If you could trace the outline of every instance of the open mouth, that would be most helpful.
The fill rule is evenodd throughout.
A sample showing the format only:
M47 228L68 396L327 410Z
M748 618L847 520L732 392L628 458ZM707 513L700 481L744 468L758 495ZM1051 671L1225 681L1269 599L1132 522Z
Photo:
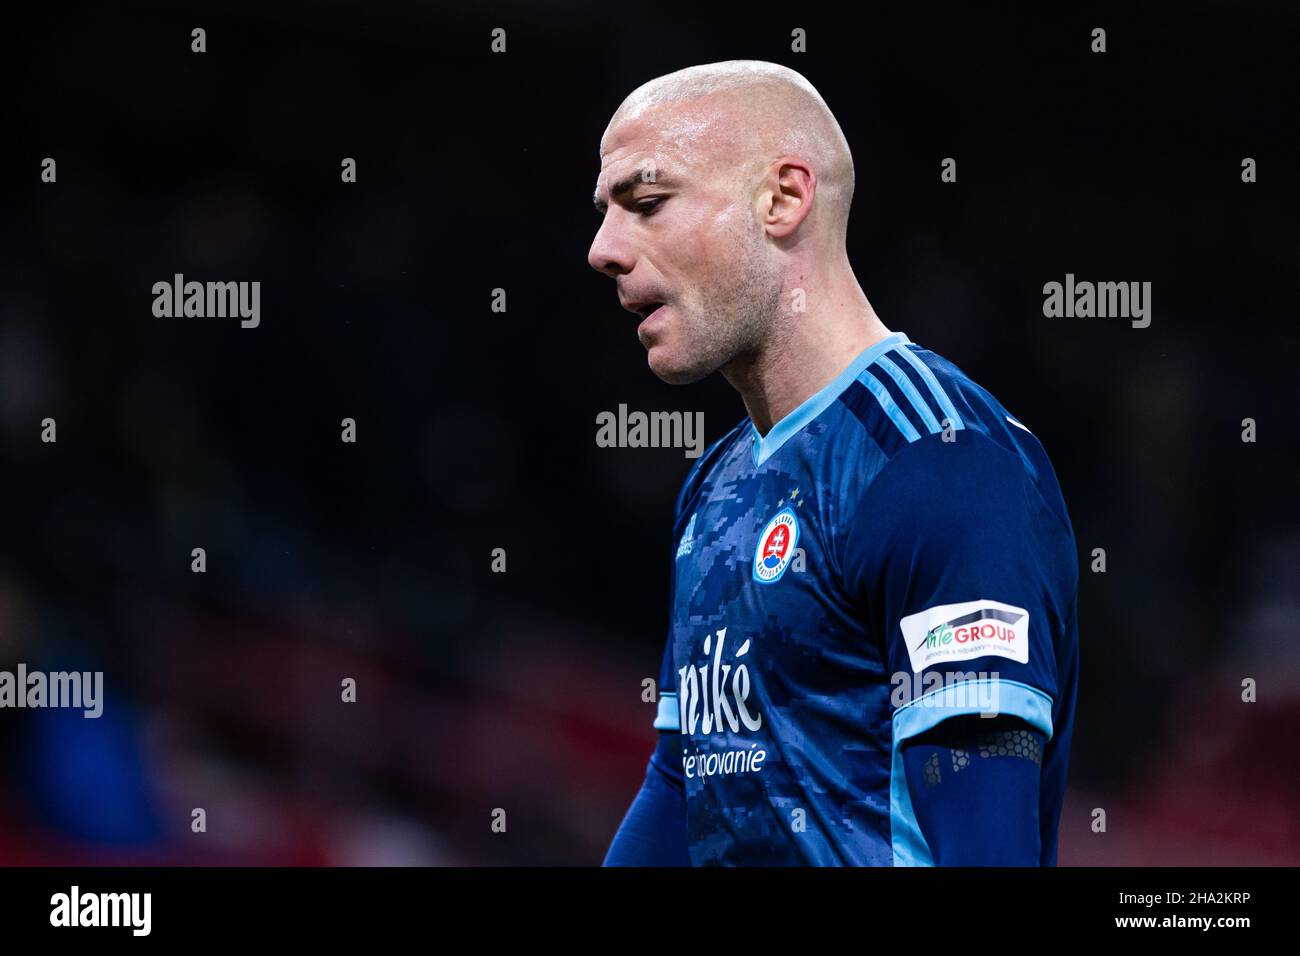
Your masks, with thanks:
M643 320L648 319L654 315L657 311L665 305L665 303L659 302L652 302L636 310Z

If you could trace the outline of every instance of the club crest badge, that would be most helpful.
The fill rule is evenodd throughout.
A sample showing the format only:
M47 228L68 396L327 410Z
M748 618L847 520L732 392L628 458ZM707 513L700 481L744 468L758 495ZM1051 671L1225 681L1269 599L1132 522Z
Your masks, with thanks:
M767 584L774 583L782 577L792 560L797 543L799 531L796 517L792 509L784 508L769 521L760 534L753 565L753 577L757 582Z

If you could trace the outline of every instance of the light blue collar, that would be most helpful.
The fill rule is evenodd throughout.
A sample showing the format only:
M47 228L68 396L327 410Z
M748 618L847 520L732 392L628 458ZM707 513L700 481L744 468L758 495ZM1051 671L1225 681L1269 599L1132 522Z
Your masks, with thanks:
M901 332L894 332L861 353L833 380L776 423L771 428L766 436L759 435L751 419L750 424L755 466L761 465L775 453L781 446L824 411L863 371L884 353L899 346L909 344L910 340Z

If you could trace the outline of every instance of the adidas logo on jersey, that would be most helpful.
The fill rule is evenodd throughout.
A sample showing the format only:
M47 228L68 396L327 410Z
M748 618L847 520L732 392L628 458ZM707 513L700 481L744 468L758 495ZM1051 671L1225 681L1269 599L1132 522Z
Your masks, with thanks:
M678 546L676 553L676 558L680 558L691 553L693 549L694 541L694 532L697 515L693 513L690 518Z

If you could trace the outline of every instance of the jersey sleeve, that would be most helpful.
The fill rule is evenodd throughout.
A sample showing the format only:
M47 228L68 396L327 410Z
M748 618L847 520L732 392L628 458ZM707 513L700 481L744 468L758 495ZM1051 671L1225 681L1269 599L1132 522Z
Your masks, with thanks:
M1077 561L1072 534L1049 507L1018 455L973 430L962 430L951 443L936 435L909 444L889 461L862 494L847 525L842 559L845 584L868 616L871 631L883 641L882 653L893 685L894 807L896 828L915 829L902 767L901 744L952 717L969 714L1015 716L1050 741L1053 734L1053 705L1058 693L1057 655L1053 635L1062 635L1068 581L1077 579ZM915 861L924 862L924 843L917 840Z
M674 772L673 767L680 767L680 734L660 732L658 744L647 765L645 779L608 848L603 866L691 866L687 838L688 822L685 791L680 769Z
M937 715L908 714L897 729L906 738L953 714L997 712L1015 715L1051 738L1051 704L1057 693L1056 649L1051 635L1062 633L1061 581L1062 535L1068 533L1048 507L1017 456L980 433L962 430L951 443L936 435L903 448L867 488L848 527L844 558L846 583L862 600L874 632L880 636L901 711L925 702ZM1067 559L1077 561L1071 546Z

